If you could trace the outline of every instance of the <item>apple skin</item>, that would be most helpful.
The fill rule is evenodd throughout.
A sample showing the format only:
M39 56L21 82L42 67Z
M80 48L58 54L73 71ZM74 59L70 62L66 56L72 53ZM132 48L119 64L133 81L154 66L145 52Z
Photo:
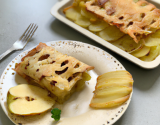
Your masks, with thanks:
M7 94L7 103L9 111L14 114L19 115L24 115L22 116L29 115L34 115L42 113L52 108L52 107L55 103L55 100L49 96L48 91L39 87L31 85L26 84L23 84L10 88Z

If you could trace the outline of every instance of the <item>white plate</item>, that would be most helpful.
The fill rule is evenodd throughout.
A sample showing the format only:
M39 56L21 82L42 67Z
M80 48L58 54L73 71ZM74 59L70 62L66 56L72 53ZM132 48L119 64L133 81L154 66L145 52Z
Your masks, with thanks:
M116 53L127 59L132 62L138 65L143 68L150 69L157 67L160 63L160 55L153 61L149 62L145 62L139 59L124 51L120 49L108 42L107 42L98 36L94 34L88 30L84 28L83 28L69 20L70 19L67 19L63 13L63 9L71 5L72 5L73 0L63 0L57 3L52 7L51 11L50 11L52 15L61 21L66 24L83 34L95 41L106 47ZM160 2L157 0L149 0L149 1L154 3L157 4L158 7L160 7Z
M80 42L74 41L54 41L50 42L47 42L47 45L55 47L58 51L69 55L74 57L87 64L95 67L95 69L94 70L89 72L92 78L86 85L85 89L78 93L78 92L73 95L65 104L61 105L57 105L55 106L62 109L62 113L60 122L56 123L51 117L51 115L50 111L47 112L40 115L23 117L22 116L18 116L11 114L8 111L6 106L7 94L8 90L12 87L17 85L20 83L26 83L26 81L17 74L16 73L16 72L11 69L15 67L15 64L21 62L21 58L24 57L29 50L22 53L15 57L8 65L4 71L1 77L0 82L0 92L1 98L0 96L1 105L5 113L13 122L14 123L21 123L29 125L55 125L53 124L62 125L110 125L117 121L122 115L126 110L129 104L131 99L131 95L129 100L122 105L118 107L111 109L103 109L95 110L89 107L89 104L91 99L93 95L93 93L92 93L94 89L96 84L96 80L97 76L110 71L121 70L125 70L125 68L121 65L119 61L109 54L101 49L91 45Z

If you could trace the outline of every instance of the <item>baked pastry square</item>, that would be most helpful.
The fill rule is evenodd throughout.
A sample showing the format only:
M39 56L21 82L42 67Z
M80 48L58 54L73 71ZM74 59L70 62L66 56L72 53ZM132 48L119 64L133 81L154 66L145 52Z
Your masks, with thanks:
M85 4L87 10L95 14L111 25L115 25L123 32L130 35L134 40L137 44L139 42L142 37L155 32L156 30L160 29L160 10L158 9L152 4L144 0L87 0Z
M57 97L57 101L61 103L69 97L71 93L73 93L76 86L76 83L83 78L85 72L93 69L94 67L86 64L78 60L73 57L61 53L57 51L53 48L49 46L48 46L44 43L39 43L39 45L35 48L30 51L26 56L22 58L22 62L16 65L15 70L16 72L28 81L28 82L33 81L37 83L42 87L47 89Z

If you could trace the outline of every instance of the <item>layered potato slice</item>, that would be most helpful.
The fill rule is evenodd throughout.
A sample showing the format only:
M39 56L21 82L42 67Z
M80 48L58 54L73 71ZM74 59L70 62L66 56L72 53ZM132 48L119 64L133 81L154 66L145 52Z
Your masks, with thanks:
M147 62L152 61L159 55L160 51L160 45L156 46L151 47L150 52L146 55L140 58L142 60Z
M155 33L151 34L151 37L154 38L160 38L160 30L157 30Z
M139 50L132 53L130 53L134 56L139 58L140 57L146 56L150 51L150 47L145 46L143 47Z
M84 27L85 28L89 26L91 24L89 19L83 16L79 16L75 22L77 24L80 26Z
M79 18L81 16L77 9L72 7L68 7L68 8L65 9L67 10L64 10L66 17L73 21L76 21L78 17Z
M126 35L116 41L112 42L112 44L125 51L129 53L130 53L139 49L142 49L140 48L144 45L143 41L140 41L138 44L134 42L134 40L128 35Z
M91 101L90 106L90 107L95 108L110 108L118 106L122 104L129 99L130 95L132 91L133 83L133 79L131 75L128 71L122 70L118 70L120 71L114 71L110 72L100 75L97 79L97 83L95 88L94 95Z
M85 17L89 19L90 19L91 22L96 22L98 20L96 16L85 9L85 5L82 6L82 3L81 1L81 5L82 7L81 8L80 14Z
M145 43L145 47L146 46L150 47L157 46L160 44L160 38L156 37L152 37L152 35L144 39Z
M101 37L101 38L107 41L114 41L120 38L125 34L119 30L116 26L109 26L97 34Z
M104 29L110 25L108 24L107 23L103 21L99 21L99 22L94 23L89 26L89 30L93 32L99 32L103 30ZM103 37L105 37L104 35Z

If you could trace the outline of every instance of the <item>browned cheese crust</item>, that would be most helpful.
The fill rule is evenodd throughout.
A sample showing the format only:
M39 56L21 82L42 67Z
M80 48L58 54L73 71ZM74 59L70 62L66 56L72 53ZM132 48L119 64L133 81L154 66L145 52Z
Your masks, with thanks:
M158 9L152 4L143 0L90 0L85 3L86 7L87 10L91 12L96 14L97 16L102 18L103 20L107 22L111 25L115 25L123 32L130 35L134 40L137 44L142 37L155 32L158 29L160 29L160 10Z

